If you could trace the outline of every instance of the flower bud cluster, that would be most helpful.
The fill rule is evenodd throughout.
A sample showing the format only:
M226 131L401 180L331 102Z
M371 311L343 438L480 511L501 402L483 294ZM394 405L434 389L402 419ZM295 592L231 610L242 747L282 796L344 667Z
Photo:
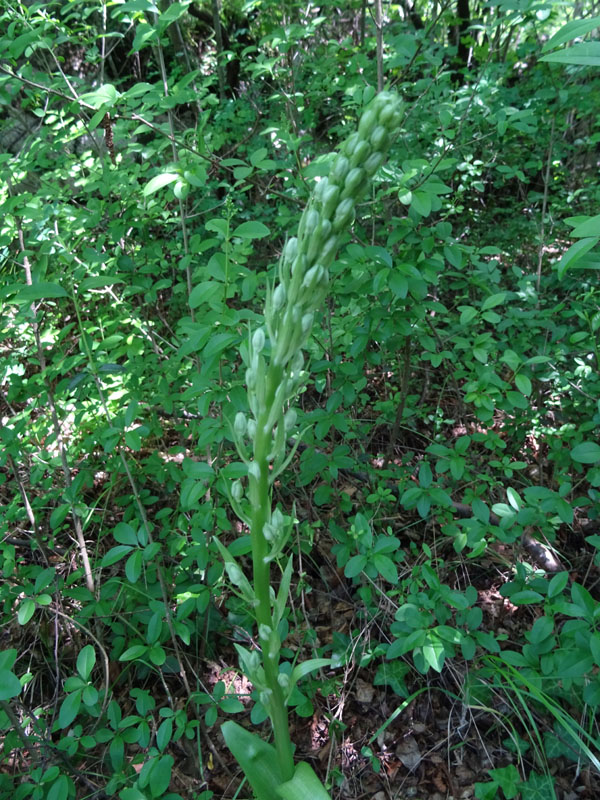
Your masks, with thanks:
M397 95L390 92L381 92L372 101L361 116L357 131L346 140L332 164L328 177L321 179L315 188L312 199L302 215L297 238L292 238L286 243L280 263L279 272L280 283L269 296L265 312L266 324L272 345L274 364L284 367L302 347L310 334L314 312L322 303L327 292L329 277L328 269L335 257L340 236L353 220L356 203L367 187L370 179L383 162L400 123L401 103Z

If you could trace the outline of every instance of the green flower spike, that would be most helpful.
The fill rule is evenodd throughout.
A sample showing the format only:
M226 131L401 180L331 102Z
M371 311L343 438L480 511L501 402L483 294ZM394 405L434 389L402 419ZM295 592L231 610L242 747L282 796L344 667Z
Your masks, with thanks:
M274 747L232 722L223 724L224 738L242 767L258 799L327 800L328 794L310 767L303 763L295 765L289 732L287 702L296 681L313 671L331 664L325 659L313 659L296 665L290 676L280 669L280 623L284 618L293 564L288 558L277 595L270 586L270 563L279 556L291 532L293 518L285 517L279 509L272 510L272 485L275 478L288 465L294 450L286 456L286 441L296 422L295 411L290 407L304 380L304 361L302 350L311 332L315 314L321 308L329 287L329 268L335 257L340 239L354 218L356 204L369 186L370 179L383 162L400 125L401 103L396 94L384 91L374 98L362 115L357 130L344 142L334 159L328 176L319 181L301 219L297 236L287 241L278 265L278 285L268 289L264 313L264 325L249 336L246 381L251 418L238 414L232 427L236 445L248 468L247 509L242 510L243 488L238 481L231 488L232 507L250 526L252 549L253 581L250 589L230 554L224 556L227 570L239 593L252 605L258 627L261 658L237 646L242 667L249 675L270 717L274 736Z

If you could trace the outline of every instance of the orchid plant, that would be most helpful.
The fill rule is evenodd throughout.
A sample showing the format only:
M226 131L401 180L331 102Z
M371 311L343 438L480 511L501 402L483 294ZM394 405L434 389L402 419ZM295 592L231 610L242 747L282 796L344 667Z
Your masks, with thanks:
M288 239L279 262L277 285L268 288L264 312L264 324L249 335L246 380L250 417L238 412L232 427L235 444L249 474L246 486L237 480L231 487L230 500L233 510L250 531L253 576L251 581L224 545L217 541L229 580L255 614L260 648L252 651L236 644L241 667L255 688L272 724L273 745L232 721L224 722L222 730L226 743L241 766L257 800L301 800L327 800L330 795L307 762L295 763L288 721L288 701L297 682L312 671L330 665L329 659L317 658L299 663L292 669L281 663L281 624L284 619L292 574L292 557L283 554L293 526L293 517L272 506L272 485L294 456L295 446L288 451L287 442L296 430L296 411L292 407L305 379L303 350L329 289L329 268L336 255L340 238L352 223L356 204L383 162L400 125L401 103L396 93L379 92L363 111L358 128L342 145L332 160L329 175L318 182L300 220L298 236ZM274 562L286 561L277 591L271 586L271 567Z

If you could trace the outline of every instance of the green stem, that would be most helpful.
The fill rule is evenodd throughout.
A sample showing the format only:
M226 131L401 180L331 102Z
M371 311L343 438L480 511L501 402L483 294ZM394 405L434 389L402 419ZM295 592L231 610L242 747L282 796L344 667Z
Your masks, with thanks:
M254 499L251 518L251 533L254 589L256 601L255 615L260 629L261 624L274 629L274 621L271 608L270 589L270 562L266 560L269 548L263 532L265 524L270 520L271 498L268 455L272 444L271 430L265 428L273 405L276 389L283 379L283 369L271 364L267 372L265 399L264 407L258 418L254 447L254 461L259 469L259 477L251 476L251 495ZM275 745L278 755L281 772L284 781L290 780L294 773L293 750L289 732L288 715L283 691L277 679L279 671L279 653L274 655L263 651L263 666L267 685L272 692L268 709L272 725Z

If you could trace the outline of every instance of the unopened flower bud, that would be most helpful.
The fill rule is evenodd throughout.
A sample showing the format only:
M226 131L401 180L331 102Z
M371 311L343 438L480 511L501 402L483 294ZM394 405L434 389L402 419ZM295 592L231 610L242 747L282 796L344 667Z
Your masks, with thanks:
M341 154L339 154L336 158L331 169L329 176L329 182L341 186L343 183L347 174L350 169L350 163L347 157Z
M320 220L320 214L315 208L306 208L301 219L299 229L299 236L300 238L312 236L315 231L316 230Z
M321 249L321 253L320 258L324 266L329 266L334 257L337 250L338 242L338 238L335 234L327 240L323 245Z
M371 148L367 142L361 139L355 147L353 152L350 158L350 162L352 167L360 166L366 159L371 152Z
M237 412L234 422L234 430L235 434L239 437L243 437L246 432L247 428L247 423L245 414L242 412Z
M265 335L263 329L259 327L254 333L252 339L252 346L254 353L259 353L263 350L265 343Z
M362 140L358 133L359 132L354 132L346 141L343 145L343 151L350 159L356 147Z
M268 625L263 623L258 626L259 638L263 641L267 641L270 637L272 632L272 628Z
M390 129L398 124L401 111L402 105L397 96L388 92L380 93L381 102L385 104L381 109L379 113L379 120L380 124L384 125Z
M286 262L292 263L296 257L298 249L298 241L296 237L291 237L287 242L284 248L283 253L283 257Z
M290 368L290 372L296 375L302 371L304 364L304 357L301 351L298 351L295 355L291 363Z
M277 677L277 681L281 688L287 691L290 686L290 676L284 672L280 672Z
M231 562L227 561L225 564L225 568L230 581L234 586L239 586L244 578L243 572L240 568L235 562Z
M253 419L249 419L247 423L247 433L250 440L254 440L256 432L256 421Z
M302 286L310 290L312 290L316 288L322 276L323 268L320 264L316 264L310 268L304 277L303 281Z
M340 202L337 208L333 222L333 229L336 233L346 226L351 219L354 208L354 203L352 198L346 198Z
M344 184L343 197L354 196L365 180L365 175L364 170L356 166L355 168L351 169L347 176Z
M272 694L273 694L271 689L265 688L259 692L259 699L263 706L268 710L270 706L272 698Z
M382 152L373 152L367 159L363 164L363 168L365 172L369 177L373 175L381 165L385 159L385 154Z
M329 220L333 214L337 205L340 193L340 188L336 185L330 185L324 193L322 197L322 213L323 219ZM340 182L342 183L343 178Z
M286 432L288 432L293 429L296 423L297 419L297 414L295 410L291 407L286 413L284 417L284 428Z
M310 311L302 316L301 324L303 333L305 334L309 333L313 326L314 320L314 314Z
M260 481L261 477L261 472L259 464L255 461L252 461L248 467L248 475L257 481Z
M246 369L246 384L249 390L254 390L256 387L256 370L252 368Z
M373 132L370 139L372 147L376 151L383 151L387 149L388 139L388 132L386 127L379 125Z
M273 293L272 304L274 311L278 311L282 308L285 303L286 295L285 287L280 283L275 289Z
M362 139L368 139L371 133L378 123L378 117L376 109L369 107L361 116L358 127L358 132Z
M244 493L242 485L240 481L236 480L232 485L231 490L232 497L238 502L242 501Z
M270 543L275 541L277 537L277 532L273 526L269 523L265 523L263 527L263 535L265 540Z

